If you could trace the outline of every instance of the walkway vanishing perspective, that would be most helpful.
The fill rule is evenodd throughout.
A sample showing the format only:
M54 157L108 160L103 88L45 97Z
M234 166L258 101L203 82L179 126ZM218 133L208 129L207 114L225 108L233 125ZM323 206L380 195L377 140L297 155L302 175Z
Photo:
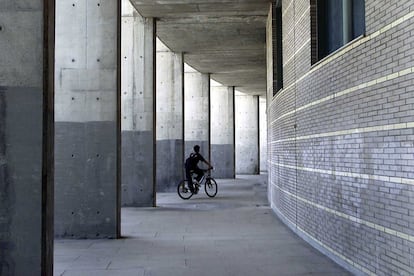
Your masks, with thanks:
M233 180L218 180L219 192L216 198L210 199L202 192L188 201L181 200L176 193L163 193L158 195L158 208L122 208L122 240L55 240L55 275L73 276L78 275L92 275L175 276L232 275L236 276L297 275L349 275L348 273L292 233L275 215L267 203L266 194L266 175L259 176L240 176Z

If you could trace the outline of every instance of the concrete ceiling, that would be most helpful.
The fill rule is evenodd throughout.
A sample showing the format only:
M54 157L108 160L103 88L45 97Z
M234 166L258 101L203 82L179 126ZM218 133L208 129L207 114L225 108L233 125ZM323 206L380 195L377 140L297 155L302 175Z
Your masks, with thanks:
M234 86L240 91L252 94L266 94L266 65L265 54L266 32L266 23L270 0L130 0L140 14L145 17L152 17L157 18L157 35L172 51L184 53L185 62L200 72L205 73L210 73L213 79L225 85Z

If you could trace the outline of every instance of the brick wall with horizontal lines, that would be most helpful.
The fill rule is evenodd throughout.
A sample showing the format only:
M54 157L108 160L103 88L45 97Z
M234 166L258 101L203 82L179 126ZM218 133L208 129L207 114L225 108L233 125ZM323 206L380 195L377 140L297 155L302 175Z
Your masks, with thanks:
M366 34L352 41L328 56L312 65L312 53L316 44L311 36L311 14L315 14L309 1L287 0L282 2L283 30L283 89L277 92L268 104L269 196L273 210L289 226L306 240L352 272L371 275L414 275L414 2L410 0L401 1L365 0L365 14Z

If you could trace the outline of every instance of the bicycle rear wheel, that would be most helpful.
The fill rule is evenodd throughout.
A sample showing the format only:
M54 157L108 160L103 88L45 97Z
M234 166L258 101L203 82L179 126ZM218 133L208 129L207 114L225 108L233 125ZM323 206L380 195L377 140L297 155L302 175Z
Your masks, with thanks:
M193 194L190 189L188 180L183 180L178 184L177 188L177 192L180 197L181 198L185 200L189 199L191 198Z
M216 181L212 178L207 178L205 184L205 190L206 194L210 197L215 197L218 191L218 187Z

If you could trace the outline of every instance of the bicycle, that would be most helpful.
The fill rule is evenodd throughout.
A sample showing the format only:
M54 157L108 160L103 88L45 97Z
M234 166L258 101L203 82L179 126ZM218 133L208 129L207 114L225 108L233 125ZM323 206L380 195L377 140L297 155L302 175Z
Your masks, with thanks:
M204 189L207 196L211 198L215 197L218 191L218 187L216 181L211 176L210 168L209 170L203 170L205 173L202 177L200 181L198 181L194 178L194 174L192 171L191 174L193 181L193 185L197 193L203 183L204 185ZM189 180L185 179L178 184L177 188L177 192L180 197L185 200L191 199L190 198L195 194L191 192L189 185Z

